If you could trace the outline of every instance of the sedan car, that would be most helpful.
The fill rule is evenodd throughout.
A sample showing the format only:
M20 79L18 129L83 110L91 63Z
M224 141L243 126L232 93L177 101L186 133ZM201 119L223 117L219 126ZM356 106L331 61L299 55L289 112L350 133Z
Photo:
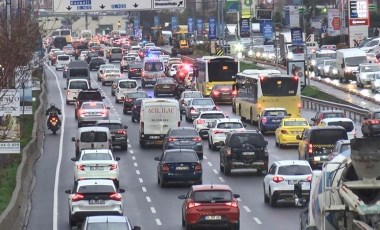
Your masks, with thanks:
M317 112L314 118L311 118L311 120L313 123L313 125L319 125L320 121L326 118L341 118L346 117L345 114L346 113L342 110L322 110Z
M161 94L168 94L175 95L177 92L177 85L174 79L170 78L157 78L157 80L154 86L154 96L157 97Z
M128 148L128 135L127 130L128 126L122 124L121 120L100 120L95 123L95 126L106 127L110 129L112 140L112 147L120 147L120 149L126 151Z
M131 227L133 226L128 218L124 216L120 216L110 215L108 216L88 216L84 221L81 227L81 230L107 229L128 230L141 230L141 227L137 226Z
M138 98L134 101L133 106L131 110L131 118L132 122L138 122L140 121L140 117L141 109L142 102L144 98Z
M236 96L237 93L236 90L233 90L232 85L222 84L217 84L213 86L211 90L210 96L214 101L216 103L232 103L232 98Z
M222 111L203 111L205 112L201 112L199 116L193 122L193 126L199 134L202 137L206 137L208 138L209 125L216 121L217 119L228 118Z
M331 160L335 157L344 152L351 149L351 145L350 140L338 140L335 144L333 149L331 153L329 154L328 159Z
M171 64L168 68L167 72L167 76L170 77L174 78L177 72L177 66L181 65L179 64Z
M104 64L105 64L105 60L103 58L99 57L94 57L90 60L89 65L90 72L92 70L99 70L100 66Z
M74 46L73 48L70 44L70 46L64 46L62 50L64 51L66 55L71 55L71 57L74 53Z
M223 146L226 138L226 133L233 131L237 132L241 131L245 131L245 126L241 121L240 119L234 118L225 118L221 119L218 119L214 122L212 124L208 125L209 130L208 133L209 138L208 143L209 149L214 150L214 151L219 147Z
M135 100L139 98L150 98L146 92L144 91L132 91L124 94L123 107L123 114L127 114L128 111L131 111L134 105Z
M211 98L192 98L187 105L187 108L185 114L186 121L192 122L190 121L192 121L199 116L200 112L205 111L214 110L218 110L214 102Z
M128 72L128 78L132 79L133 78L141 78L141 74L142 72L143 66L142 62L134 62L129 65Z
M125 97L123 96L128 92L136 91L140 89L141 88L137 86L137 84L136 80L124 79L126 80L121 80L119 81L115 90L115 103L118 103L123 101Z
M240 211L238 201L239 195L233 193L231 188L227 185L217 184L208 184L206 185L193 185L189 190L186 195L181 195L177 198L184 200L182 207L182 226L186 226L186 229L192 229L196 227L208 227L214 229L222 229L219 227L226 227L230 229L240 229Z
M84 124L94 124L99 120L108 120L109 118L109 110L110 108L105 106L104 102L96 101L92 102L83 102L80 108L77 112L78 124L78 128L82 126Z
M187 108L187 106L190 100L194 98L203 98L203 94L199 91L183 91L180 96L179 101L181 113L185 113Z
M97 72L97 80L100 81L101 81L101 79L106 69L114 69L116 68L115 65L111 64L102 64L101 66L100 64L99 70Z
M87 63L91 63L90 62L92 58L99 57L98 52L93 52L91 51L86 54L86 59Z
M69 208L69 221L70 227L76 226L76 225L84 220L87 216L102 215L123 215L123 201L121 193L125 193L125 189L117 189L112 180L106 179L91 179L89 180L80 180L76 183L74 183L74 188L65 191L66 194L69 194L68 202Z
M103 57L104 55L104 50L101 46L97 45L92 45L94 46L91 46L90 50L93 52L97 52L98 54L98 56Z
M120 72L127 71L128 71L128 70L130 66L130 64L131 64L136 61L136 57L135 56L131 56L125 55L122 59L120 65Z
M154 159L159 162L157 168L157 183L162 187L166 186L169 183L181 183L202 184L202 166L199 160L195 151L188 149L173 149L164 151L161 157L155 157Z
M336 61L337 60L331 59L327 59L329 60L325 60L322 62L321 69L319 71L321 76L323 77L327 77L329 75L327 74L329 71L331 66L333 66Z
M109 149L86 149L81 151L81 154L78 160L76 157L70 158L74 162L74 180L75 182L79 180L86 179L95 179L99 178L106 179L110 179L114 181L116 187L120 186L119 185L119 172L118 161L121 159L118 157L114 157L112 151Z
M285 108L266 108L261 112L260 117L258 123L258 128L260 132L264 135L268 132L274 132L278 127L279 126L281 121L285 116L289 116Z
M121 70L114 68L116 69L108 69L104 70L104 72L101 79L102 85L104 86L108 83L112 83L114 80L123 78L123 74L119 71Z
M263 184L264 184L264 199L265 203L269 203L273 207L277 206L277 202L280 200L291 201L294 203L294 184L298 183L302 183L302 197L308 197L310 192L310 185L312 170L308 162L303 160L283 160L274 162L269 169L268 174L265 176Z
M282 148L286 146L298 146L299 142L301 142L297 139L297 135L301 135L304 129L310 126L305 118L283 118L278 128L276 129L275 134L275 142L276 146Z
M203 145L201 137L200 137L198 132L193 128L187 127L180 127L176 128L171 128L166 135L163 142L163 149L164 151L170 149L193 149L197 154L199 158L199 159L203 159Z

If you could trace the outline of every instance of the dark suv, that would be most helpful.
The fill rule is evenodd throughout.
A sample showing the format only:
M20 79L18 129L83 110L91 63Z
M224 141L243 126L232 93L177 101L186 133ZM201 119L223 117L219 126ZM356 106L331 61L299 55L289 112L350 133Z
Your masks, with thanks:
M92 101L101 101L105 98L101 94L97 89L90 89L88 90L83 90L78 93L77 97L74 97L76 107L75 108L75 119L77 119L77 112L80 108L83 102Z
M220 171L226 175L230 175L232 169L256 169L258 173L267 172L268 168L268 163L269 157L267 149L268 142L264 138L264 137L259 131L253 130L248 131L234 132L227 133L225 143L220 150Z

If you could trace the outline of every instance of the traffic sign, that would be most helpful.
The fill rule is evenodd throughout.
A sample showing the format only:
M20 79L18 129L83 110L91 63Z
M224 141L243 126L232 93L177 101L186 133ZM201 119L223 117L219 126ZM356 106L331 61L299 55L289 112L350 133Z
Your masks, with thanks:
M186 0L114 0L110 1L98 0L53 0L53 11L60 13L78 12L101 11L119 11L134 10L138 11L143 10L170 9L184 9L186 6Z
M257 9L256 15L256 19L259 20L272 20L272 11L270 10Z

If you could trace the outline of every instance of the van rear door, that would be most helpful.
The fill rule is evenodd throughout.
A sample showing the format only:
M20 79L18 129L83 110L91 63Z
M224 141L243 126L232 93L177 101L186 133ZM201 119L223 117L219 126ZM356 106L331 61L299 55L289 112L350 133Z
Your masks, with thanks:
M107 133L103 131L88 131L90 132L85 132L81 133L80 140L80 151L84 149L107 149L109 148L109 144L108 140Z
M180 118L179 107L174 105L155 105L153 106L147 106L144 108L142 121L144 122L144 134L148 135L152 134L153 135L157 135L166 134L170 128L179 127L180 123Z

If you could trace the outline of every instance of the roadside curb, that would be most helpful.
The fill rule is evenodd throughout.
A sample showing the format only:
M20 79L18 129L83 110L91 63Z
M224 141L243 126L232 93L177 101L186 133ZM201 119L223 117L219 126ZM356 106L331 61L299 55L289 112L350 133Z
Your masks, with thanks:
M43 84L41 85L40 104L34 115L34 121L31 141L25 146L22 152L22 160L17 170L16 179L16 185L12 194L12 197L7 207L0 216L0 229L4 229L20 230L26 228L27 218L30 208L30 200L33 187L34 175L33 171L36 163L41 156L44 138L43 130L45 118L45 103L47 100L47 87L46 89L47 82L46 75L43 73Z

